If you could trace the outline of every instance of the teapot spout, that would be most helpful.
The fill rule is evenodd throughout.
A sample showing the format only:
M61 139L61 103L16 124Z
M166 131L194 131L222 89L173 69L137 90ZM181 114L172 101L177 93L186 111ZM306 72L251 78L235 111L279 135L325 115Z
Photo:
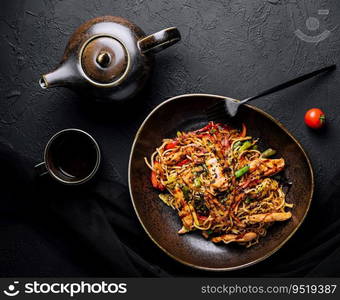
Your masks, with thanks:
M68 85L70 82L70 77L72 77L70 68L67 64L63 64L53 71L47 74L43 75L42 76L39 81L39 86L40 84L41 88L46 89L51 87L64 86Z

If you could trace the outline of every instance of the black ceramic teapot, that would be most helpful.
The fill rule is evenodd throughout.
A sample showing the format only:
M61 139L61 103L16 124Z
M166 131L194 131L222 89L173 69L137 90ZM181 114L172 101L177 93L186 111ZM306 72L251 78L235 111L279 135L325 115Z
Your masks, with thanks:
M92 19L80 26L71 37L67 45L60 65L53 71L42 76L39 82L42 88L47 88L61 86L79 90L95 100L107 101L112 102L125 100L135 95L144 85L148 78L153 65L153 54L170 46L180 40L180 34L176 27L168 28L148 36L137 26L124 18L112 16L105 16Z

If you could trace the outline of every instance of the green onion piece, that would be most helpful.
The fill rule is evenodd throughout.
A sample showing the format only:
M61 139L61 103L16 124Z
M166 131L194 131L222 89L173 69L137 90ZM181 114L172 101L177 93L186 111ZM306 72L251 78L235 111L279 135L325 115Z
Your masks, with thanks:
M233 148L234 149L240 145L241 145L242 142L240 141L236 141L238 142L234 143Z
M258 150L258 145L256 144L254 145L253 145L252 149L254 150Z
M248 141L244 142L242 146L239 148L239 152L242 152L246 150L252 146L252 143Z
M175 182L177 178L175 175L171 175L173 176L169 176L167 179L167 184L169 184Z
M167 205L170 206L170 203L171 195L167 194L159 194L159 198Z
M180 131L177 131L177 137L180 137L182 134Z
M213 230L208 230L206 231L209 235L213 233Z
M224 198L219 201L223 204L226 204L227 200L227 197Z
M182 190L185 200L188 201L189 199L189 193L190 191L188 187L187 186L183 186Z
M245 201L246 205L247 204L251 203L252 199L249 197L247 197Z
M267 158L276 154L276 150L272 149L273 148L269 148L263 152L261 156L264 158Z
M240 169L235 172L235 177L238 178L242 176L248 172L250 168L247 164L245 167L244 165L244 167Z
M195 178L194 181L194 186L196 187L200 187L201 186L201 182L200 178Z

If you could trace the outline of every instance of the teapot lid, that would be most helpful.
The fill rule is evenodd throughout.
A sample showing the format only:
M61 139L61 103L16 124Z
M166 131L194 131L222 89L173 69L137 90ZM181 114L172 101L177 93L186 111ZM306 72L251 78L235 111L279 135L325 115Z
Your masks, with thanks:
M94 81L103 84L108 84L113 82L122 77L127 68L129 59L126 49L121 42L114 38L109 36L99 36L90 40L85 46L81 54L81 64L84 71L89 78Z

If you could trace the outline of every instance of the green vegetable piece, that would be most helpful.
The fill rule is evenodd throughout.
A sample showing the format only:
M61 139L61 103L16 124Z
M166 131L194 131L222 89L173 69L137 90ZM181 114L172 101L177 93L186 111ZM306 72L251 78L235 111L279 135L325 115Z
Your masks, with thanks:
M242 152L246 150L252 146L252 143L248 141L244 142L242 146L239 148L239 152Z
M200 187L201 186L201 182L200 178L195 178L194 181L194 186L196 187Z
M210 131L210 134L212 134L216 132L217 130L214 128L213 127Z
M240 141L236 141L238 142L234 143L233 148L234 149L242 144L242 142Z
M254 150L258 150L258 145L256 144L254 145L253 145L252 149Z
M242 176L248 172L250 168L247 164L245 167L244 165L244 167L240 169L235 172L235 177L238 178Z
M177 131L177 137L180 137L182 134L180 131Z
M249 197L247 197L245 201L246 204L250 204L252 201L253 200Z
M174 175L170 176L167 178L167 184L170 184L176 181L177 177Z
M167 205L170 206L170 203L171 195L167 194L159 194L159 198Z
M276 154L276 150L272 149L273 148L269 148L263 152L261 156L264 158L267 158Z
M190 191L188 187L187 186L183 186L182 190L184 197L186 201L189 201L189 193Z

